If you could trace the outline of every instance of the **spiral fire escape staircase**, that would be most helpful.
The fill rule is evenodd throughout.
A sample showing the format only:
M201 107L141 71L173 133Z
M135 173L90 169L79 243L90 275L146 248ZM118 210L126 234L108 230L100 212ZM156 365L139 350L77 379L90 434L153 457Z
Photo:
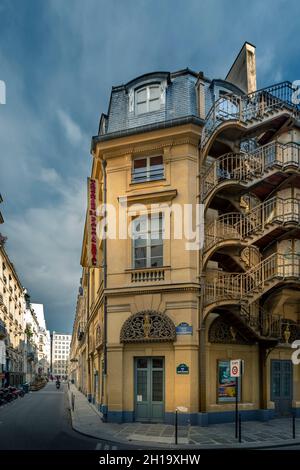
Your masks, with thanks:
M290 233L299 238L299 201L295 198L285 198L272 195L277 189L299 177L300 167L300 145L293 143L283 144L275 141L268 143L278 130L292 121L299 119L300 113L298 105L293 104L293 89L289 81L248 95L240 96L228 95L219 99L208 113L202 134L201 149L200 199L206 212L208 208L218 209L219 215L205 227L205 240L200 262L203 285L203 319L211 312L224 314L233 326L252 340L268 344L276 344L280 336L281 320L279 316L272 315L264 310L260 303L261 297L275 287L287 282L291 285L299 284L300 268L300 255L292 252L289 256L276 252L248 267L239 256L240 249L246 247L262 249L275 239ZM261 202L243 214L236 205L237 198L246 193L254 194ZM230 259L235 262L236 268L234 272L206 270L209 259L218 261L223 257L225 267L230 267ZM236 151L237 143L255 136L259 147L250 152ZM208 154L216 159L209 165L204 165ZM233 211L228 212L228 203ZM228 147L232 147L232 152L228 153Z

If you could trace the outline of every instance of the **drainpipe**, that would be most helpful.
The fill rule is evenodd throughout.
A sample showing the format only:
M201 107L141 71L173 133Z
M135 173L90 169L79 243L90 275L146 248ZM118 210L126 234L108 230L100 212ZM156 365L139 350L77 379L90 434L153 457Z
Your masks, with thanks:
M103 416L103 420L106 421L107 419L107 297L106 293L107 285L107 239L108 238L104 237L103 244L103 285L104 289L103 308L104 317L103 320L103 327L104 331L103 338L103 354L104 358L103 369L103 377L104 401ZM106 168L107 164L106 160L102 160L103 182L103 201L105 209L105 216L107 215L106 211L107 197L107 181Z
M88 374L87 381L87 389L88 401L91 401L91 377L90 368L89 339L90 331L89 333L89 328L90 298L90 269L88 266L86 275L87 277L87 329L86 333L87 347L87 376Z
M205 274L203 273L202 258L202 248L199 247L198 260L198 282L199 286L198 293L198 344L198 383L199 403L199 407L198 409L199 413L206 412L206 365L205 344L206 336L205 323L203 319L204 298ZM202 164L201 141L199 145L198 170L198 187L197 194L198 192L197 203L202 204L201 196L202 176ZM201 140L201 133L200 138Z

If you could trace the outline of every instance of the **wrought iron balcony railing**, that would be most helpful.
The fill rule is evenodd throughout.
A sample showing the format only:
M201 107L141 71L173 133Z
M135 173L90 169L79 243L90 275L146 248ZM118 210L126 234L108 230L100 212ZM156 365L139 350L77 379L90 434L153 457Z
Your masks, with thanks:
M271 313L262 308L259 304L255 302L255 303L242 307L240 312L240 316L243 321L247 325L263 337L280 339L281 334L281 326L282 318L280 315Z
M295 103L293 98L295 90L290 82L286 81L257 91L252 93L240 96L232 94L228 94L218 99L213 105L206 117L205 124L202 133L201 147L204 148L210 137L219 126L224 122L230 120L235 120L243 123L247 123L254 119L262 119L267 116L272 112L279 109L288 109L293 115L299 115L300 105Z
M291 252L293 253L288 254L274 253L260 263L244 273L234 273L220 272L212 273L211 279L206 279L205 292L205 304L208 305L217 302L227 301L247 302L251 303L256 293L259 292L261 296L268 287L272 281L279 281L293 279L299 282L300 270L300 254Z
M256 236L262 237L267 230L274 224L278 225L291 224L300 224L300 201L296 198L282 198L274 195L274 197L260 204L245 214L235 212L221 215L205 228L205 250L209 250L211 247L224 240L233 239L247 241L251 236L251 239Z
M203 201L221 184L225 182L232 181L238 182L245 185L251 184L251 181L261 179L273 169L276 168L283 170L290 168L300 171L300 145L292 142L285 144L273 141L249 153L242 152L238 153L229 153L224 155L212 162L207 169L201 178L202 184L201 197Z

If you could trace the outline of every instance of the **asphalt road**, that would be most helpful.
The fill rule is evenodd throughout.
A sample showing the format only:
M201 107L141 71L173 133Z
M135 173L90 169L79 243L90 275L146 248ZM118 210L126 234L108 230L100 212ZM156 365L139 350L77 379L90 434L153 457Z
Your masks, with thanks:
M72 429L69 408L66 391L66 385L62 385L61 390L56 390L55 383L50 382L40 391L27 393L23 398L19 398L13 402L0 407L0 450L111 450L132 449L136 446L127 446L117 445L108 441L102 441L84 436Z

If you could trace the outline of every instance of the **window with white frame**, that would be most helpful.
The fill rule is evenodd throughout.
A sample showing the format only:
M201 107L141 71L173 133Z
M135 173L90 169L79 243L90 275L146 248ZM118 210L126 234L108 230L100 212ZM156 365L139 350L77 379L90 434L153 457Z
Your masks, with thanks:
M141 182L159 180L164 178L164 171L163 158L161 154L156 156L138 157L133 160L132 177L132 182L136 183Z
M163 213L154 213L156 214L143 215L137 218L133 222L133 268L137 269L144 268L158 267L163 266Z
M161 90L159 84L151 84L153 85L146 86L135 91L135 106L136 114L141 114L153 111L156 111L160 109L161 101Z

